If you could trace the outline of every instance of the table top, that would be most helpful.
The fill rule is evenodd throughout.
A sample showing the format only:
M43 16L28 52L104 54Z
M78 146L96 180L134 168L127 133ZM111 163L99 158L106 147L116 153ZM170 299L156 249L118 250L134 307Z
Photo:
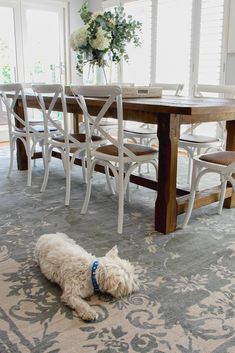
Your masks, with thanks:
M235 113L235 99L214 98L198 97L174 96L164 95L160 98L133 98L123 99L123 106L124 110L130 110L135 111L164 113L171 114L194 115L203 114L226 113ZM86 98L87 104L90 107L100 107L103 105L104 99L100 98L88 97L90 98ZM34 94L26 91L26 97L28 103L36 101ZM77 105L75 98L71 96L66 96L67 104L72 105ZM48 95L48 101L52 98Z
M204 114L217 113L221 112L226 113L235 113L235 99L208 98L200 97L201 98L193 97L164 96L160 98L133 98L123 99L123 105L124 109L139 110L143 111L163 113L181 114L185 115ZM91 106L96 105L94 106L102 105L102 98L87 98L87 104ZM67 96L68 104L72 98L73 101L75 98Z

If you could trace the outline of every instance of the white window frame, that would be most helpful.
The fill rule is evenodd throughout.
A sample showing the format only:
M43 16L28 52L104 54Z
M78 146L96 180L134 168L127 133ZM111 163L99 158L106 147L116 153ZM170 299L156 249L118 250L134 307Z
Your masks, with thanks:
M70 53L69 42L69 28L68 5L69 1L45 0L0 0L0 6L13 8L14 18L15 44L16 52L16 81L25 82L25 69L24 57L25 53L24 42L25 31L26 25L24 13L25 13L25 8L32 8L41 9L56 10L60 9L60 20L62 24L61 29L60 35L63 41L64 52L63 55L63 60L65 67L65 84L69 83L71 79Z
M15 48L16 61L15 74L15 82L19 81L23 82L24 80L24 72L23 51L23 45L21 33L22 33L21 20L21 10L20 1L16 0L0 0L0 7L4 7L11 8L13 9L14 23Z
M198 81L199 63L199 58L200 36L201 14L202 0L193 0L193 6L192 10L193 16L192 16L191 49L191 63L190 68L191 66L189 86L191 89L189 93L193 95L193 85L200 83ZM220 75L220 80L219 84L225 84L226 73L227 57L227 46L228 32L228 28L229 8L230 0L224 0L224 14L222 34L221 58Z
M198 83L199 57L200 35L201 9L202 0L193 0L192 7L192 17L191 40L190 65L189 82L189 94L192 94L193 86ZM224 84L225 82L226 67L227 61L227 53L228 31L228 24L229 14L230 0L225 0L224 7L224 20L222 40L221 57L220 80L220 84ZM157 50L157 16L158 0L152 0L152 27L151 50L151 83L156 82L156 72ZM137 1L139 0L107 0L102 2L102 6L103 10L107 9L107 8L125 4L125 3ZM121 83L122 81L122 63L120 63L120 72L119 77Z

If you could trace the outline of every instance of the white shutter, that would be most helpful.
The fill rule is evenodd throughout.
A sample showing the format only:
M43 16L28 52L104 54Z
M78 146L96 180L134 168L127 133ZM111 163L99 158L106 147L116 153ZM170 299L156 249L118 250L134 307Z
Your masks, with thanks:
M220 84L221 70L221 63L223 32L224 10L224 0L201 0L201 21L200 36L199 57L199 61L198 82L201 84Z
M183 92L188 93L188 89L190 74L191 37L192 17L192 0L159 0L157 10L157 42L156 65L156 82L175 83L184 83L185 87Z
M145 85L150 83L151 61L151 31L152 9L152 0L134 0L136 1L131 1L124 4L125 13L132 16L134 20L140 21L143 25L142 29L142 33L140 34L141 46L136 48L134 45L130 44L127 45L127 52L129 56L129 63L123 62L123 82L133 83L141 85Z

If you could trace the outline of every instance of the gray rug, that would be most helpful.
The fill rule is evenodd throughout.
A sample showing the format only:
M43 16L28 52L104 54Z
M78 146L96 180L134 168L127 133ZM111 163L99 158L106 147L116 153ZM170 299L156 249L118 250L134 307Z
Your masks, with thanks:
M102 175L96 174L88 215L80 215L85 190L79 166L74 168L72 180L72 195L70 207L64 207L65 181L61 161L53 160L47 190L43 195L39 192L43 174L42 162L38 161L33 173L33 187L26 188L26 172L18 172L15 167L11 180L5 177L9 160L7 149L0 149L0 260L1 264L0 281L1 306L0 311L0 353L132 353L136 352L147 353L235 353L235 210L224 210L221 217L216 214L216 204L194 211L192 219L188 228L168 235L163 235L153 231L153 206L156 196L154 192L141 188L132 187L132 203L125 206L124 232L121 236L116 233L117 209L116 197L108 195L104 190L105 179ZM89 299L99 313L98 321L91 323L85 323L78 319L75 313L60 302L60 289L42 276L33 258L33 249L36 241L41 234L58 231L65 232L82 246L99 257L117 243L120 256L134 262L141 281L141 287L138 292L120 300L116 300L104 295L94 296ZM185 182L186 168L183 158L179 162L179 182Z

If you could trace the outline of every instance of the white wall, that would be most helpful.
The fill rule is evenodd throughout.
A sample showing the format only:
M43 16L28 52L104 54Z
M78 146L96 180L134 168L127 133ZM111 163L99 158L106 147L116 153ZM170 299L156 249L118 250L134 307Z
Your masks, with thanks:
M100 11L102 8L102 0L88 0L88 4L91 11Z

